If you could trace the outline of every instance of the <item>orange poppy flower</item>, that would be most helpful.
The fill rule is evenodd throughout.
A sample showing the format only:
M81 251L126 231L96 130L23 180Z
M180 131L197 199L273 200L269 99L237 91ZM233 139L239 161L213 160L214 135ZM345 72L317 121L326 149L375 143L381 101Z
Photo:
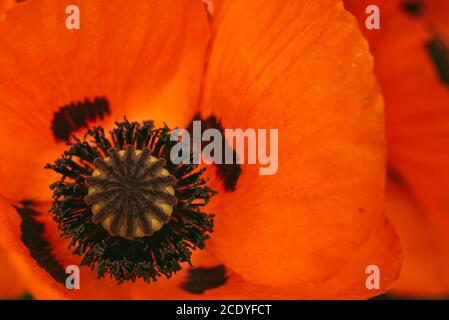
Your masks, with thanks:
M359 18L361 28L370 42L371 50L375 59L375 71L383 91L386 107L386 121L388 160L390 174L387 191L387 213L397 229L404 248L404 266L400 279L392 291L399 295L411 295L421 297L440 297L449 295L449 201L447 195L449 184L449 68L449 19L447 1L372 1L346 0L345 6ZM381 12L381 30L367 30L364 26L366 6L374 3L380 6Z
M401 251L395 231L384 216L385 158L383 103L372 69L372 58L356 23L340 1L223 1L210 2L206 13L202 1L134 1L132 6L124 0L94 1L29 0L11 9L0 24L0 103L1 131L0 240L7 246L31 293L38 298L250 299L275 298L367 298L387 291L398 277L401 265ZM198 202L186 202L188 191L193 200L207 201L212 194L194 188L205 185L199 176L188 179L177 171L167 170L179 180L174 189L179 204L171 203L174 217L153 234L140 237L145 228L129 228L118 219L106 223L105 194L94 193L114 183L100 180L120 172L123 158L126 166L137 167L132 150L141 150L146 144L159 158L164 156L154 148L159 143L168 148L163 135L155 137L145 120L152 120L157 126L186 127L198 118L215 128L279 128L279 170L274 176L259 176L257 166L247 164L207 166L208 186L218 192L201 211L215 213L213 234L204 213L182 213ZM64 266L82 262L93 267L81 266L81 290L67 290L64 285ZM81 30L67 30L65 9L68 4L78 4L81 14ZM369 290L366 286L366 267L373 264L381 268L380 289ZM72 134L83 137L87 126L99 125L116 133L102 135L101 129L92 130L87 142L71 138ZM207 251L194 251L192 257L193 270L188 268L189 246L201 246L206 237ZM122 133L133 125L127 121L115 126L125 116L141 124L126 138ZM186 251L169 251L177 234ZM110 152L111 159L105 159L108 144L127 151L123 154ZM142 243L151 255L137 256L132 248L141 248ZM156 143L142 142L141 137L158 139ZM189 189L184 193L178 184L183 180ZM58 173L42 169L48 162ZM173 264L168 265L161 253L168 254ZM54 162L67 148L73 148L60 160ZM48 185L54 182L54 203ZM171 275L170 279L157 276L162 273ZM157 178L170 186L169 179ZM92 162L94 156L104 159Z

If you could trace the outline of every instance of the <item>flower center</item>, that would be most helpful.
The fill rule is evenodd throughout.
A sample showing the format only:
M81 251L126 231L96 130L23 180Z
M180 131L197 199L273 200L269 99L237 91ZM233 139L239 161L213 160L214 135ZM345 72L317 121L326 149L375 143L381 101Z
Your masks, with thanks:
M164 224L168 222L174 206L178 202L173 187L177 180L164 167L167 162L163 159L158 159L150 155L150 151L147 147L142 150L135 150L133 146L128 146L126 150L117 151L114 147L109 150L109 156L104 159L98 157L94 161L95 170L87 180L88 194L85 198L86 203L92 206L92 221L96 224L100 223L112 236L120 236L129 239L151 235L156 231L160 230Z
M110 276L119 282L134 281L139 277L148 282L156 281L162 274L168 278L181 269L183 263L190 263L192 251L196 249L204 249L205 243L213 229L213 215L201 211L215 193L207 185L207 180L202 177L204 170L193 164L174 164L170 158L171 151L177 142L170 139L171 133L169 127L155 128L151 121L140 123L125 120L117 123L115 127L107 134L102 127L95 127L86 134L83 139L74 138L74 141L61 157L47 167L62 176L49 187L53 190L53 205L51 210L63 237L71 240L69 245L74 254L82 256L81 265L85 265L96 271L99 277Z

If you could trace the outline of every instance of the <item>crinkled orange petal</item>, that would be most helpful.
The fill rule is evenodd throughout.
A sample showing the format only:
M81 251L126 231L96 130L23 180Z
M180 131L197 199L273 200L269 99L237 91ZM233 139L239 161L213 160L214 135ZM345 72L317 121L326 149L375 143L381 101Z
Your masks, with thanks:
M367 44L360 33L355 20L343 7L341 1L277 1L263 2L251 0L247 1L222 1L217 7L213 18L212 37L213 41L201 107L203 118L214 113L225 128L279 128L279 170L274 176L259 176L259 165L244 164L234 192L227 192L218 184L219 195L213 198L207 210L216 213L216 229L208 245L216 256L247 281L272 286L302 286L312 283L319 284L334 276L337 284L348 279L340 276L339 271L351 260L356 260L363 250L369 251L360 265L376 263L376 248L383 248L383 242L396 246L396 237L392 228L380 229L384 235L375 246L369 241L375 227L384 222L383 203L385 164L383 102L372 71L373 67ZM389 255L390 263L383 263L392 280L399 272L400 255ZM364 273L364 268L358 265L357 273L352 273L353 279ZM324 288L317 285L314 290L324 293Z
M389 181L387 188L387 214L396 228L402 243L404 254L404 266L399 279L392 292L400 296L432 297L439 298L444 298L449 290L449 260L440 241L441 234L436 233L438 221L434 220L421 209L413 198L404 187L393 181Z
M14 298L18 298L26 292L25 288L19 274L11 262L8 257L7 250L0 248L0 299Z
M86 98L105 97L109 102L112 114L101 123L108 128L115 121L122 120L125 114L130 121L153 120L160 126L164 121L171 126L183 125L196 113L195 108L203 71L204 55L208 34L207 18L202 3L179 0L161 1L136 0L131 4L124 0L75 1L50 0L46 1L27 1L9 10L5 19L0 22L0 156L0 177L3 182L0 186L0 194L13 199L35 199L48 201L51 194L47 185L56 178L50 171L42 169L45 164L57 158L66 147L64 142L56 143L51 130L52 121L59 108L73 102L82 101ZM80 30L66 30L67 5L78 5L80 12ZM82 131L77 134L82 137Z

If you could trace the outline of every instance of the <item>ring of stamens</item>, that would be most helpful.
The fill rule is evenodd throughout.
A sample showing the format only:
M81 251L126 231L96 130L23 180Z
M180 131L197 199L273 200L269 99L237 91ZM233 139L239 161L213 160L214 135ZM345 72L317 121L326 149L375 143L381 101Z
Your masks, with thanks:
M87 178L88 193L85 199L86 204L90 205L92 209L92 221L96 224L100 224L113 236L120 236L127 239L132 239L151 235L162 228L169 220L177 201L173 187L176 183L176 178L169 173L164 167L166 163L164 159L158 159L150 155L150 149L135 150L133 146L127 146L125 150L117 150L113 147L108 150L109 156L105 158L96 158L93 163L95 167L91 177Z

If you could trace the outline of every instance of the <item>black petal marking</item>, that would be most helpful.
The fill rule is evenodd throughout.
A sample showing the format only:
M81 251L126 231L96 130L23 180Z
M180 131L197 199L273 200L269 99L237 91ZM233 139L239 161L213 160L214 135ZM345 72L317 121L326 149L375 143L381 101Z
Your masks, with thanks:
M21 228L21 239L23 243L28 249L31 256L38 264L41 267L58 282L64 283L67 276L64 269L59 264L56 260L50 244L44 236L44 225L35 218L42 214L41 213L32 208L32 203L29 201L22 201L23 206L21 207L14 206L18 213L22 219Z
M407 13L412 16L416 17L420 15L421 14L423 9L423 5L421 2L421 1L414 0L410 0L408 1L404 1L402 4L402 9Z
M218 265L218 266L206 268L193 268L188 270L188 275L186 281L180 286L185 290L193 294L203 294L207 290L217 288L225 284L228 278L226 274L226 269L224 265Z
M234 192L236 189L237 183L240 176L242 170L240 165L237 162L237 155L234 149L233 151L233 164L216 164L218 177L223 181L223 185L226 192ZM224 129L221 123L214 114L203 120L200 115L196 114L192 120L187 130L192 134L192 126L194 121L201 120L201 133L210 128L214 128L220 130L223 138L222 144L223 148L222 152L223 156L226 152L225 149L230 149L230 146L224 137ZM201 148L203 149L207 142L202 142Z
M406 187L406 183L404 178L398 171L391 167L388 167L387 170L387 176L389 180L390 180L399 186Z
M95 98L93 102L86 98L83 102L72 102L69 104L61 107L54 115L51 128L56 141L63 141L68 142L73 134L81 128L87 128L90 123L98 120L102 120L105 116L110 115L110 108L107 99L103 98Z
M442 82L449 86L449 50L445 43L439 37L435 35L432 40L427 43L426 46L428 53L429 54Z

